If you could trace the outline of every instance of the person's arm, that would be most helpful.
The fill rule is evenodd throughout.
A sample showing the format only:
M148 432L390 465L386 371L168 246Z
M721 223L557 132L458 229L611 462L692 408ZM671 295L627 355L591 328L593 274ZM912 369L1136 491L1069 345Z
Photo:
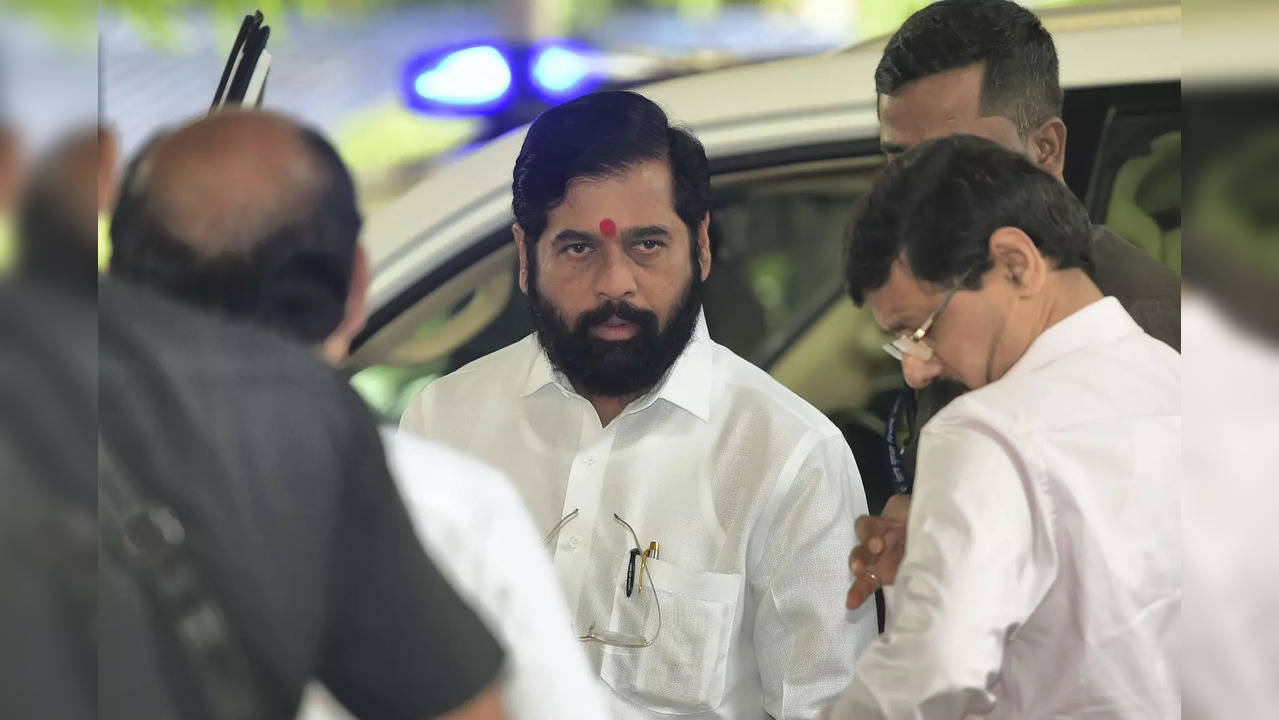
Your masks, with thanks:
M992 687L999 677L1006 640L1037 606L1053 579L1052 563L1034 554L1038 529L1033 521L1029 471L1005 437L970 425L930 426L921 445L919 473L911 506L905 556L897 573L893 609L886 632L859 660L850 686L827 715L831 720L907 719L912 720L958 720L970 714L985 714L993 708Z
M441 716L436 720L505 720L506 714L503 707L502 695L498 687L492 687L484 691L462 707Z
M381 445L370 419L354 424L359 436L349 438L356 462L347 468L350 481L344 497L343 514L334 530L331 608L317 676L357 718L430 718L463 707L494 683L503 664L503 651L475 614L457 596L425 554L388 474ZM351 412L367 412L357 405Z
M876 636L877 622L873 606L853 612L842 608L847 582L843 569L853 538L853 519L866 511L866 501L854 459L842 436L834 436L801 443L780 479L769 509L758 525L761 535L751 539L750 547L759 549L758 563L748 558L748 575L755 603L754 643L764 694L764 711L778 720L810 719L843 688L851 674L856 657Z
M604 700L587 660L582 642L578 641L549 556L518 493L501 472L467 456L400 432L385 435L394 473L421 538L440 569L498 637L510 654L501 690L509 706L520 709L521 717L563 720L599 720L607 715Z

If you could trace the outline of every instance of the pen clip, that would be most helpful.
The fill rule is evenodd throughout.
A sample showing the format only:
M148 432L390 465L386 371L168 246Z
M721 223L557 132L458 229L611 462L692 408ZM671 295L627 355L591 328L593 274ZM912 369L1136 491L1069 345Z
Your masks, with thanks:
M638 590L642 595L644 578L646 570L646 562L651 557L656 558L659 552L659 545L654 540L647 549L643 553L640 565L640 574L638 586Z

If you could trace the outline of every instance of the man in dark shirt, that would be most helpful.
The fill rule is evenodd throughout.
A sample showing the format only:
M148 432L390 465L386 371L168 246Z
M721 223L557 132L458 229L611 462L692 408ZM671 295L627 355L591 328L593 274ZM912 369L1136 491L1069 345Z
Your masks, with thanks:
M145 495L169 506L185 528L185 552L221 605L258 677L271 717L292 717L307 679L316 678L360 718L430 718L455 710L451 718L501 718L494 683L503 654L478 619L453 593L424 554L388 474L372 418L348 385L307 351L260 330L207 317L136 288L105 282L100 289L100 431L123 473ZM199 692L171 631L152 609L153 599L104 547L99 587L100 623L99 706L107 718L203 718Z
M1009 0L942 0L915 13L889 40L875 74L883 151L892 157L923 140L959 133L982 136L1023 154L1061 181L1063 177L1067 130L1061 118L1062 96L1058 78L1058 60L1052 38L1032 12ZM1116 297L1144 331L1179 351L1180 347L1180 280L1170 269L1103 226L1093 226L1094 280L1103 293ZM964 389L956 383L931 379L907 361L903 368L908 384L919 390L913 426L916 430ZM914 443L906 448L906 464L913 467Z

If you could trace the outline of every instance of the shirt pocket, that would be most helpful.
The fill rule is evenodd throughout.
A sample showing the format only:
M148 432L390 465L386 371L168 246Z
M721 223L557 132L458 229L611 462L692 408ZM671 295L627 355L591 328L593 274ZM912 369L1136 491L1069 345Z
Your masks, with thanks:
M648 596L655 585L661 612L661 626L654 643L646 648L603 647L601 677L616 693L634 705L657 712L677 715L703 713L720 706L724 693L730 644L735 626L743 579L741 574L714 573L683 567L666 561L649 559L646 564L652 580L645 576L643 592L625 596L623 575L614 600L610 629L631 634L644 630L648 639L658 627L656 605Z

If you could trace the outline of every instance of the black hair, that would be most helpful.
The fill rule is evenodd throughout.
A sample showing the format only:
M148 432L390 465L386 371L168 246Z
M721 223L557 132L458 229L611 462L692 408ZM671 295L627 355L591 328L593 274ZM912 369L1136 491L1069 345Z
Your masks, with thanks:
M703 145L685 129L671 126L665 112L653 101L630 91L606 91L589 94L544 112L531 124L513 170L513 211L531 246L546 229L548 212L562 203L572 180L616 176L646 161L665 161L671 168L674 210L688 228L695 254L699 227L710 206L709 168Z
M907 83L942 72L982 62L985 66L980 105L983 112L1004 116L1013 121L1022 137L1046 119L1061 115L1062 105L1058 60L1052 37L1033 12L1010 0L941 0L918 11L908 19L889 40L875 74L876 92L883 95L894 95Z
M249 252L224 252L213 256L195 249L188 239L174 236L151 202L147 182L138 180L154 141L130 163L111 223L112 251L110 273L154 288L198 306L215 309L232 318L254 322L309 344L321 343L339 326L345 315L356 246L361 225L353 181L334 148L314 130L298 128L304 144L315 157L321 177L317 190L311 190L303 211L279 224L261 228L262 236L249 244Z
M942 285L961 283L968 289L981 288L981 275L994 266L989 251L989 237L1000 227L1016 227L1027 234L1041 253L1056 269L1079 268L1092 275L1091 224L1084 206L1067 187L1023 156L988 140L968 135L956 135L923 142L889 164L871 192L859 203L849 230L846 264L847 291L860 307L868 293L886 284L893 263L904 254L915 278Z

